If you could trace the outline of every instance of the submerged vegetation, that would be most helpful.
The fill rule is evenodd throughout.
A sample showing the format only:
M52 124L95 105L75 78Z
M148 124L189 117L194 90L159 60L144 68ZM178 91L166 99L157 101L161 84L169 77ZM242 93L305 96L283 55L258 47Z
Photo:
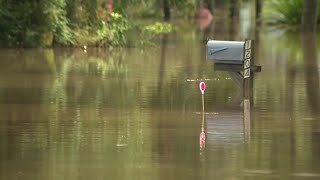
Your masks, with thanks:
M265 9L267 17L267 22L271 24L275 24L298 25L301 23L301 19L303 8L302 10L303 4L302 0L289 0L291 1L285 0L271 0L265 2Z
M265 6L264 10L265 22L270 25L283 26L285 26L291 28L296 28L300 26L302 22L302 18L304 9L304 0L267 0L269 1L265 1ZM319 23L320 17L320 13L317 13L318 24ZM318 10L320 8L320 4L318 0L317 6Z
M168 23L166 23L156 22L156 23L149 25L145 27L144 28L143 30L148 33L156 34L169 33L172 31L172 25Z

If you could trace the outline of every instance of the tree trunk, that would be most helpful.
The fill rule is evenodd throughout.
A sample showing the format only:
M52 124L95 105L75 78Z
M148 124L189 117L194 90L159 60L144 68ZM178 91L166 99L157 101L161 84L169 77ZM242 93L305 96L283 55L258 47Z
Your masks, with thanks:
M212 4L212 0L204 0L204 6L203 7L207 8L212 14L213 10L212 12L213 5Z
M307 32L313 32L316 30L317 20L317 0L304 0L304 4L302 18L301 27L302 31Z
M231 19L236 18L236 20L239 16L240 14L239 8L240 10L240 4L239 0L231 0L230 3L230 17Z
M229 39L232 40L238 40L239 36L240 14L240 1L238 0L231 0L230 3L230 10L229 15L230 19L229 34L230 35Z
M262 8L262 0L256 0L256 21L260 23Z
M77 0L70 0L66 1L66 6L67 18L69 19L71 28L75 28L77 23L78 23L77 15L77 11L76 6L77 8L77 2L78 4Z
M169 21L171 16L170 11L170 9L169 0L163 0L163 7L164 19L165 21Z

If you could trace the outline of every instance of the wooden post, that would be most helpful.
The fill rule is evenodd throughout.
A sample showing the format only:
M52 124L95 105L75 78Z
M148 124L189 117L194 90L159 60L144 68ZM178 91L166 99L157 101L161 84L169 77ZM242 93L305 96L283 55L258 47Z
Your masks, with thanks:
M251 45L252 41L248 39L246 40L245 41L243 53L244 58L243 69L243 99L250 99L250 79L252 74L250 69L252 64L252 43Z
M254 41L252 40L245 40L244 49L244 57L243 78L243 113L244 133L244 137L247 141L250 137L251 116L251 108L253 105L253 81L254 77L253 76L253 72L251 69L254 65L254 54L253 56L254 48Z
M256 0L256 21L259 25L261 22L261 18L262 6L262 2L263 4L262 0Z
M254 41L252 40L246 40L244 46L244 58L243 75L244 80L243 83L244 95L244 99L250 99L253 97L250 92L252 92L253 86L253 73L251 69L254 65L254 58L253 54L254 48Z

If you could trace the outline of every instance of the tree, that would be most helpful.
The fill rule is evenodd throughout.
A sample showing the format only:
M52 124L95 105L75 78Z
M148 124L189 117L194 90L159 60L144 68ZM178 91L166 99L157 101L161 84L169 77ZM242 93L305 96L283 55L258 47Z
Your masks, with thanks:
M238 0L231 0L230 3L230 18L238 18L240 14L240 9L239 11L240 7L240 1Z
M164 19L165 21L169 21L170 19L171 14L170 13L170 9L169 0L163 0L163 7Z
M208 9L208 11L209 9L212 14L212 8L213 4L212 6L213 2L214 1L208 0L204 0L204 7Z
M256 19L259 23L260 22L262 7L262 0L256 0Z
M302 17L301 26L302 31L307 32L314 32L316 28L317 22L317 0L304 0L304 4Z

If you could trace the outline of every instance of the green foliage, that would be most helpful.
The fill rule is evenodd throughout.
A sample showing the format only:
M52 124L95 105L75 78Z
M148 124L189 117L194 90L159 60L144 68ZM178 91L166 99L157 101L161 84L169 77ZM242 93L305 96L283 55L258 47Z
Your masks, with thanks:
M131 27L132 27L130 32L132 33L129 37L134 37L134 39L128 39L127 41L127 45L135 47L155 45L155 42L160 42L158 41L162 36L163 35L168 34L174 31L174 27L169 23L165 22L145 23L145 20L144 22L140 22L132 24Z
M105 41L108 45L115 46L121 46L125 44L126 43L125 32L129 29L129 25L128 22L121 14L117 13L110 13L110 19L107 26L107 32L106 36Z
M266 1L266 8L271 11L272 14L269 15L271 15L267 22L269 22L273 24L281 24L296 25L300 23L301 21L301 17L303 9L303 4L302 0L269 0L271 1Z
M76 30L75 33L76 45L80 46L87 45L91 46L95 45L104 46L124 46L126 43L125 33L129 28L129 26L128 22L121 14L117 13L108 13L108 22L106 23L102 20L99 21L96 25L88 26L79 30Z
M20 1L15 4L14 4L10 1L1 1L0 7L1 11L0 18L0 29L1 27L0 40L2 45L8 42L8 45L11 46L19 45L23 42L25 34L29 35L29 37L31 36L35 36L34 32L30 33L28 29L30 29L27 25L31 23L27 20L31 17L32 13L31 9L34 9L35 7L34 3L28 2ZM24 32L23 34L23 30L25 30Z
M146 1L135 5L135 8L131 8L130 7L131 11L129 9L128 16L128 17L143 18L161 18L161 16L162 12L161 12L159 7L162 7L151 1Z
M90 0L88 1L84 1L84 6L86 9L88 13L88 20L87 22L92 24L96 23L98 20L97 16L96 16L98 8L99 8L99 0Z
M163 1L153 0L147 0L149 1L141 0L126 0L124 1L114 1L114 10L123 14L127 17L135 17L146 18L150 17L155 18L161 18L163 13L162 11ZM170 8L175 15L179 17L186 17L193 16L196 5L196 1L192 0L168 0L168 1Z
M73 46L91 45L94 46L122 46L127 45L126 33L134 24L133 18L142 17L156 17L160 18L162 13L161 2L156 0L148 1L138 0L114 1L114 13L109 13L105 3L99 0L4 0L0 0L0 46L17 47L15 46L29 47ZM143 26L136 28L140 34L142 39L150 40L159 35L164 33L168 33L172 31L172 25L158 22L151 25ZM174 17L193 12L196 3L191 0L169 0L171 10L176 12Z
M173 29L171 24L163 22L156 22L156 23L149 25L143 28L143 31L146 33L157 35L162 34L168 33L172 32L172 28Z
M193 16L195 12L194 13L196 5L195 1L189 0L169 0L169 3L172 8L173 6L173 8L178 16L183 17L189 17L190 15Z
M73 43L71 31L69 27L65 9L65 0L53 0L43 1L31 0L27 1L27 0L18 1L12 0L7 1L2 1L0 5L1 12L0 17L0 26L2 30L0 36L0 40L2 45L13 46L25 46L29 47L42 46L52 46L53 41L54 39L56 43L65 45Z
M0 45L5 46L42 47L52 46L53 44L62 45L87 45L106 44L116 46L125 44L125 38L124 33L128 28L128 22L123 16L117 13L112 13L105 16L99 16L100 12L106 10L99 6L99 0L88 0L84 1L74 0L23 0L19 1L11 0L0 1L0 29L2 30L0 33Z
M265 6L264 13L266 20L267 23L275 25L283 25L296 26L300 25L303 11L303 0L267 0L269 1L265 1ZM320 3L318 3L318 10L320 7ZM320 17L320 13L318 13L318 20Z
M63 45L69 45L74 43L73 35L69 25L69 22L66 16L66 8L65 10L66 5L65 0L60 0L56 1L51 1L44 3L44 15L48 21L45 27L46 28L45 32L49 32L52 31L54 35L55 41L57 43Z

